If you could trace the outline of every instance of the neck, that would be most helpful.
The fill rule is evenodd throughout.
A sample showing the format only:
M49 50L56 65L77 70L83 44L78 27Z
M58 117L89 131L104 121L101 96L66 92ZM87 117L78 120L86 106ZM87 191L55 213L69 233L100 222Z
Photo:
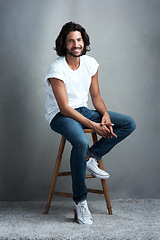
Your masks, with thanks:
M71 69L74 70L78 69L78 68L80 64L80 57L74 57L68 54L67 54L65 58L66 60L66 61Z

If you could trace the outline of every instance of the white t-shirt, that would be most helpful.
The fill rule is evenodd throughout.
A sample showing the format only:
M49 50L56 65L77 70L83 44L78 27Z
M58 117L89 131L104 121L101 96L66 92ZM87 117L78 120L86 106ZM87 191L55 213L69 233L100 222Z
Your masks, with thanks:
M50 78L56 78L61 80L64 82L66 90L68 97L68 103L70 107L74 108L78 108L83 106L87 107L88 95L91 82L91 77L95 75L97 71L99 65L95 59L86 55L84 55L80 57L80 65L78 69L76 70L72 70L67 63L65 59L65 57L60 57L55 60L49 68L46 75L45 80L46 101L45 105L47 112L45 116L47 121L50 123L53 118L60 110L59 108L56 100L50 83L48 80Z

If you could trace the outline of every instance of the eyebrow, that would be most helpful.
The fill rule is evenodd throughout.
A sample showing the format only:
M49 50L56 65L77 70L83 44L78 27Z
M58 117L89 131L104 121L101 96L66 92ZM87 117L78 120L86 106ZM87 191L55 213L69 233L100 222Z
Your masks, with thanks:
M80 37L78 38L76 39L78 40L82 40L84 38ZM71 38L66 41L74 41L74 39L71 39Z

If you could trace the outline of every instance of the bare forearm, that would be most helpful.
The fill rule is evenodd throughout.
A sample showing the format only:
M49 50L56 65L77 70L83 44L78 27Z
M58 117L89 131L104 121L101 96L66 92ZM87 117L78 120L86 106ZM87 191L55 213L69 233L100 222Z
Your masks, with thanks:
M84 126L88 128L92 128L93 130L94 126L95 123L94 122L88 119L81 114L79 112L72 108L68 106L66 107L60 111L61 113L62 114L67 117L71 118L77 121L83 125Z
M108 114L108 112L106 107L101 97L99 96L93 99L92 100L94 106L97 111L102 114L103 117L104 114Z

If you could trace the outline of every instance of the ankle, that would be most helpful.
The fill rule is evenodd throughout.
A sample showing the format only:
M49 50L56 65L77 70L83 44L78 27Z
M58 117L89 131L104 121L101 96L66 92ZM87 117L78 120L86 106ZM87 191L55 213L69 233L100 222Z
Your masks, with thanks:
M90 157L87 153L86 161L87 161L91 158Z

